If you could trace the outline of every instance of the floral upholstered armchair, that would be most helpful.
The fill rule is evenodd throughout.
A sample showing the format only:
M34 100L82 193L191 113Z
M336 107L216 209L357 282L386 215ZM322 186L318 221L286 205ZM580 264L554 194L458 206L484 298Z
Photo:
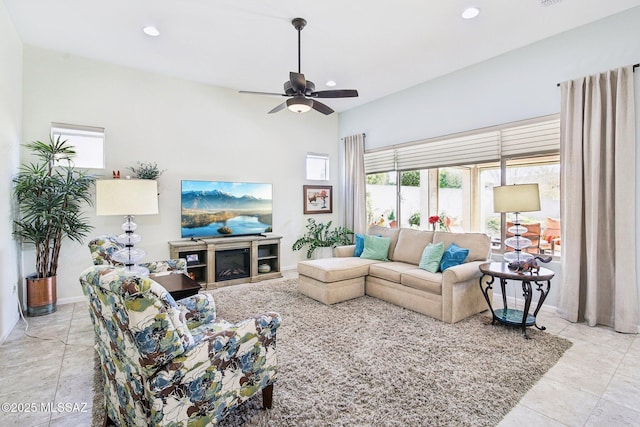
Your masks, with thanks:
M124 245L118 242L115 236L107 235L101 235L91 240L88 244L94 265L112 265L121 266L122 264L112 259L113 253L125 247ZM187 264L185 259L181 258L143 263L139 264L148 269L150 274L159 274L163 273L180 274L187 274Z
M214 300L210 294L199 294L176 302L164 288L150 278L122 274L120 269L109 266L93 266L82 273L80 279L83 291L89 301L89 310L96 334L96 349L99 354L105 381L105 403L107 416L119 426L204 426L214 424L225 416L236 406L262 390L264 408L271 408L273 385L276 379L276 331L282 320L276 312L270 312L233 324L217 318Z

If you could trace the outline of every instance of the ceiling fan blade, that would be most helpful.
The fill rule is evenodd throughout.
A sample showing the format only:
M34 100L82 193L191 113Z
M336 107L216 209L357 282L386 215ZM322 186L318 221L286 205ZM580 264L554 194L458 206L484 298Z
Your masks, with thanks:
M244 91L242 90L238 93L247 94L267 95L276 96L287 96L289 95L278 93L265 92L249 91Z
M290 72L290 80L292 88L297 92L295 93L303 93L305 92L306 84L306 80L304 74L300 73Z
M326 90L324 91L313 92L308 96L319 98L339 98L354 97L358 97L358 90Z
M268 112L268 114L270 114L278 112L286 108L287 107L287 103L285 102L280 104Z
M326 115L328 115L334 112L335 111L326 105L318 101L313 101L313 103L312 108Z

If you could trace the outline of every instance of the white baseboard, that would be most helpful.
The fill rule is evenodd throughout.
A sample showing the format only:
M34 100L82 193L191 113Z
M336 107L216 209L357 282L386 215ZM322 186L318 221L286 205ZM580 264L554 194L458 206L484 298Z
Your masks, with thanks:
M57 304L61 305L74 303L83 302L87 301L85 296L75 296L77 297L73 297L63 298L57 299Z

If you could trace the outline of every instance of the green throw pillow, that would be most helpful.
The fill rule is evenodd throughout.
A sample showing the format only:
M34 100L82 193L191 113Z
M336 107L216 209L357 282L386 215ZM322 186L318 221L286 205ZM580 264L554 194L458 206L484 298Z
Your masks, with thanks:
M423 251L419 264L419 268L423 269L432 273L437 273L440 267L440 263L444 253L444 242L440 242L435 244L429 243Z
M368 235L364 235L364 248L362 253L360 257L362 258L376 260L386 261L389 259L387 257L391 239L389 238L372 236Z

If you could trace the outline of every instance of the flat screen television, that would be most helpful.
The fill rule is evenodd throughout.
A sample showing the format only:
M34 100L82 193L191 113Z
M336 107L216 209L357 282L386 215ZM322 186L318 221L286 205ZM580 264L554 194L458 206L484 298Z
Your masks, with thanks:
M272 231L272 184L266 183L256 183L212 181L181 180L181 238L191 238L254 235Z

